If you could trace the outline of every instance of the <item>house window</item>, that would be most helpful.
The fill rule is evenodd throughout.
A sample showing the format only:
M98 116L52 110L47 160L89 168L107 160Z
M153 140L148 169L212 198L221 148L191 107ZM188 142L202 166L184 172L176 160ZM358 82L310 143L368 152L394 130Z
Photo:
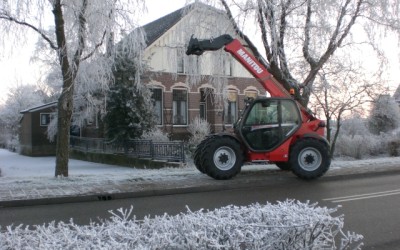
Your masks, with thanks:
M183 89L174 89L173 92L173 124L176 125L187 125L187 104L188 106L187 99L187 90Z
M228 95L228 100L225 107L225 115L224 119L226 124L232 124L236 121L237 117L237 93L235 92L229 92Z
M155 89L151 89L152 93L151 99L152 97L154 107L154 111L156 118L157 125L162 125L162 118L163 120L162 111L162 89L158 88L153 88Z
M202 90L204 89L200 90L200 100L199 111L199 115L202 120L206 120L206 112L207 114L206 105L206 95L204 90Z
M40 126L48 126L50 124L51 118L51 114L49 113L40 113Z

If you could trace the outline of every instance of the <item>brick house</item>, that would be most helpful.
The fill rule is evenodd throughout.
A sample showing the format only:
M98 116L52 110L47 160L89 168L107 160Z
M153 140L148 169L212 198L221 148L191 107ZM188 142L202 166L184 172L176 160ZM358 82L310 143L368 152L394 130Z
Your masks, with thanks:
M47 136L47 127L49 124L57 107L57 102L53 102L38 106L37 106L24 110L20 112L23 116L20 122L20 139L20 152L22 155L35 156L46 156L55 155L56 149L55 142L50 142Z
M265 94L264 88L231 55L223 51L206 53L200 57L185 55L186 46L192 34L199 39L207 39L224 34L229 34L233 37L239 39L246 47L246 42L242 40L235 30L232 21L227 17L225 12L197 2L158 19L142 27L147 37L147 46L144 52L144 59L150 68L141 79L152 91L159 127L171 135L172 139L187 139L189 134L187 129L193 118L200 117L210 123L212 132L218 132L230 129L244 106L244 100L246 96L254 97ZM55 154L55 143L49 141L46 135L47 125L51 118L51 114L56 111L57 103L53 102L22 111L20 138L21 148L21 154L34 156ZM91 137L102 137L104 132L100 121L97 116L91 121L87 121L79 127L76 136ZM224 82L224 88L221 90L215 87L218 81ZM190 78L196 78L196 83L190 83ZM212 61L217 61L217 67ZM218 60L212 58L216 55ZM194 67L198 72L193 72Z
M206 120L210 123L212 132L219 132L230 128L244 106L244 97L249 96L255 97L266 93L263 87L248 73L246 69L229 54L222 50L215 52L207 52L200 57L194 56L188 56L184 53L191 35L200 39L209 39L224 34L229 34L233 37L238 39L246 46L245 42L239 36L225 12L201 3L194 3L158 19L142 27L147 34L147 46L144 53L145 60L150 68L149 72L143 77L143 81L152 89L155 106L155 111L158 117L158 126L171 135L173 139L186 139L188 135L187 127L196 116ZM224 89L218 90L215 86L215 81L224 81ZM190 77L198 81L195 84L191 83ZM219 70L215 63L219 64ZM217 61L213 56L218 57Z

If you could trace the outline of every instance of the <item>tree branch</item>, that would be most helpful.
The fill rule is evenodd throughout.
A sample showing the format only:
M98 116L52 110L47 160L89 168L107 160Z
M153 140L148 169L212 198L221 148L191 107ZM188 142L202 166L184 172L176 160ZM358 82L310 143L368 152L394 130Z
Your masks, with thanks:
M223 5L227 13L229 19L230 19L235 30L242 39L246 42L249 47L249 48L257 59L263 66L269 70L269 66L265 61L265 60L251 41L239 28L234 20L232 13L230 9L225 0L221 0L221 2Z
M309 49L310 37L311 19L312 11L311 4L311 0L308 0L307 3L307 9L305 26L304 31L304 35L305 37L302 50L303 51L303 55L305 59L309 64L311 67L311 68L315 67L317 63L315 59L313 59L310 53Z
M104 31L102 37L101 41L97 44L95 46L93 50L89 53L81 58L81 61L84 61L89 58L95 53L97 49L103 45L105 37L107 33L108 32Z
M342 25L343 19L346 13L347 8L351 1L352 0L347 0L344 6L341 8L341 12L339 17L337 23L335 30L331 37L328 47L324 54L320 57L319 61L315 64L310 64L312 68L305 80L304 79L303 85L306 86L312 83L319 71L322 67L334 53L336 50L347 36L352 26L354 25L355 21L359 15L361 7L363 0L358 0L357 2L356 9L352 16L350 20L339 39L338 39L340 28Z
M51 39L44 34L43 31L42 31L33 25L29 23L22 21L19 20L13 17L6 13L2 13L1 15L0 13L0 19L9 20L7 21L13 22L20 25L25 26L33 30L37 33L49 44L52 49L57 50L58 48L51 40Z
M83 0L81 9L78 16L79 27L78 30L78 46L76 51L75 52L73 61L74 63L74 73L76 73L80 63L82 54L85 47L85 41L86 21L85 14L87 7L87 0Z

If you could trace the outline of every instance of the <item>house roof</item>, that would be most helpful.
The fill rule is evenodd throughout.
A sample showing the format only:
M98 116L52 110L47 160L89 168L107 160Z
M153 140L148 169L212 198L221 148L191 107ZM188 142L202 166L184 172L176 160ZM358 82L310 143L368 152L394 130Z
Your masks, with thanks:
M145 31L146 35L146 44L148 48L151 45L175 25L184 17L188 14L194 9L203 8L209 9L221 14L227 14L225 11L218 9L206 4L197 1L193 3L177 10L171 13L149 23L141 27ZM268 65L267 61L261 55L256 47L252 42L236 25L234 20L232 20L236 34L243 39L248 45L251 50L258 60L262 61L263 64ZM125 36L121 41L117 43L117 46L124 40L127 38ZM134 33L135 29L128 36Z
M206 4L197 1L193 3L175 11L169 14L151 22L141 27L145 31L147 39L146 43L148 48L152 44L170 29L176 24L185 16L193 10L199 8L206 8L212 10L221 14L226 14L226 12L218 9ZM263 62L264 64L268 64L266 60L264 59L250 39L237 27L233 20L232 20L236 32L238 36L245 40L245 42L249 45L251 50L259 60Z
M183 16L188 13L185 10L188 8L186 7L179 9L165 16L158 19L147 24L142 27L145 32L146 32L147 42L147 46L151 45L154 42L172 27L180 20L181 20Z
M147 47L153 43L170 29L176 24L185 16L189 13L194 9L199 8L207 8L223 14L224 12L213 7L209 5L199 2L195 2L171 13L158 19L151 22L141 27L145 31L147 39Z
M34 112L57 106L57 101L53 101L55 102L51 102L49 103L43 104L36 106L20 111L21 114Z

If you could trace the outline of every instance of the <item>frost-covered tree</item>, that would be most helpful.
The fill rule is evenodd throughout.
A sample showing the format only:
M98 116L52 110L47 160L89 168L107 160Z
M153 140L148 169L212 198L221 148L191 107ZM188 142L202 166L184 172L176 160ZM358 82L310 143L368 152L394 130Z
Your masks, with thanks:
M384 133L394 130L400 126L400 109L398 105L393 98L389 95L380 95L374 103L373 109L369 118L369 128L371 132L378 135L383 132Z
M85 77L86 72L81 69L84 63L95 63L99 57L105 53L106 41L112 32L126 28L131 29L136 23L133 19L134 15L143 10L144 1L138 0L125 1L118 0L91 1L87 0L20 0L16 1L0 1L0 32L4 39L21 40L32 33L38 35L39 39L38 46L47 48L49 64L58 68L62 85L58 99L57 132L57 146L55 176L68 176L69 140L70 125L74 108L73 98L76 85L86 79L100 85L111 82L109 75L103 73L108 71L100 67L95 70L91 70L90 74L105 76L93 79ZM137 47L131 46L132 50Z
M387 35L389 31L397 35L400 29L399 0L335 0L331 1L319 0L306 0L302 1L284 0L240 0L236 1L220 0L203 0L216 6L224 6L228 13L236 22L241 30L250 35L253 41L258 37L262 43L266 61L265 66L274 76L280 82L288 89L293 86L296 90L296 96L306 107L309 102L313 85L322 69L338 51L363 47L369 44L371 49L377 53L369 57L363 57L369 63L377 61L377 65L385 59L384 49L381 44L381 38ZM251 47L256 56L263 55Z
M6 135L2 135L2 137L6 137L9 142L18 136L18 131L20 119L22 118L22 114L20 112L24 110L38 105L43 104L43 94L36 86L32 85L20 85L10 89L5 102L0 109L0 118L1 122L8 133Z
M105 116L106 130L106 136L111 139L116 140L136 139L141 137L144 132L148 132L154 128L156 123L155 119L155 115L151 98L151 91L144 86L134 83L139 80L138 69L138 65L134 59L140 55L137 52L125 50L126 47L122 45L127 41L125 39L117 45L116 53L117 55L114 66L114 83L109 92L107 99L107 112ZM135 32L132 32L129 37L135 36Z
M130 83L119 83L117 79L117 83L110 89L110 93L108 96L107 109L107 113L105 117L106 135L109 139L117 140L136 139L140 138L144 132L147 132L153 129L155 125L155 116L152 107L150 90L143 88L139 90L137 86Z

